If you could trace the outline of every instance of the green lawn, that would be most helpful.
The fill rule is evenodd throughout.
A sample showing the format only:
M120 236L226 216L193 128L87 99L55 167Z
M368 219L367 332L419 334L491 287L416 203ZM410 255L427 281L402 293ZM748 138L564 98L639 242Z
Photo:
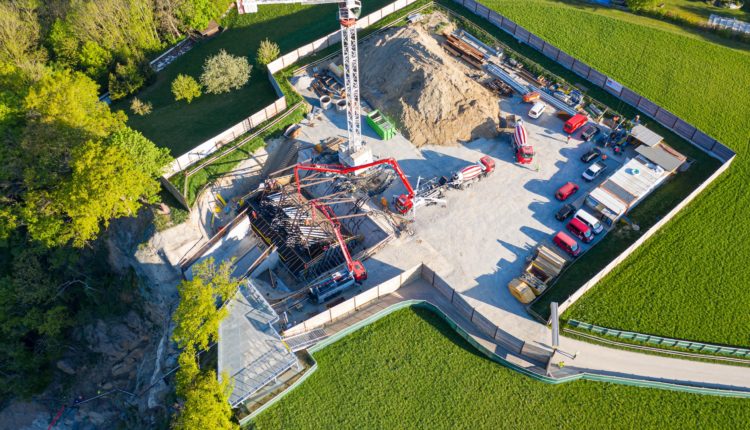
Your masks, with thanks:
M490 0L483 2L569 53L655 101L741 153L731 169L678 216L563 316L603 326L701 341L750 346L750 292L746 289L750 278L750 226L746 210L750 203L750 196L745 185L750 175L748 160L741 155L748 150L750 138L750 98L738 96L750 90L750 53L709 42L693 35L670 31L601 14L595 9L578 8L541 0L519 2L507 0ZM578 263L562 277L555 288L582 284L586 279L587 267ZM663 204L651 199L633 213L634 218L649 205ZM607 238L610 244L619 238Z
M129 99L115 104L114 109L123 109L128 113L130 126L140 131L159 146L169 148L173 156L179 156L204 141L212 137L273 102L277 97L265 71L260 66L254 66L249 83L239 90L219 95L205 94L191 103L175 102L171 90L171 83L178 74L187 74L198 79L205 59L223 49L232 54L246 56L253 63L261 40L268 38L279 44L283 54L336 30L339 26L336 17L337 6L333 4L315 6L279 5L260 7L258 14L248 14L238 17L234 11L225 19L226 31L215 37L199 44L158 74L154 83L137 94L136 98L153 103L153 113L143 117L132 114L129 109ZM363 14L367 14L388 4L391 0L370 0L363 4Z
M397 429L410 428L433 429L602 429L727 428L734 428L750 419L748 400L716 397L585 381L554 385L539 382L508 369L486 358L458 335L438 316L424 309L410 308L396 312L314 354L319 368L305 382L256 418L254 425L256 429Z

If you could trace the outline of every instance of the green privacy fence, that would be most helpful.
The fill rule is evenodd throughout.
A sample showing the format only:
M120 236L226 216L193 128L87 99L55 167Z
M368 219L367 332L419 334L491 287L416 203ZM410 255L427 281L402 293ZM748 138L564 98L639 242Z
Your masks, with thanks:
M750 358L750 349L731 347L670 338L613 329L599 326L575 320L569 320L566 324L578 329L588 331L600 335L614 337L620 339L646 343L647 344L672 348L681 348L704 353L721 354L739 358Z

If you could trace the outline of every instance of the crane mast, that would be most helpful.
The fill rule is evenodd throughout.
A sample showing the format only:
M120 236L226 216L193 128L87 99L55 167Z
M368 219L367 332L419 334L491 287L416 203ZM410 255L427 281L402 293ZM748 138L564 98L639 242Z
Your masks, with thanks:
M361 12L361 0L237 0L237 8L239 13L252 13L257 12L257 5L290 3L301 4L315 4L338 3L338 16L340 27L342 50L342 63L344 70L344 84L347 101L346 111L347 119L347 144L339 147L339 159L341 163L351 167L370 163L374 160L370 149L364 146L362 138L361 109L360 97L357 37L357 21Z

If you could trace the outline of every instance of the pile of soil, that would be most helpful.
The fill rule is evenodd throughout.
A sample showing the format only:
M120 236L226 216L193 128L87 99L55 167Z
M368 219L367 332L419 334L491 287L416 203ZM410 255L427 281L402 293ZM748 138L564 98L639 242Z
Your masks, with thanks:
M441 36L431 34L420 25L390 29L367 40L360 50L360 69L361 93L365 100L397 122L402 133L416 146L428 144L449 145L482 137L489 138L495 136L495 121L499 112L499 102L490 92L468 76L474 72L449 54L440 45Z

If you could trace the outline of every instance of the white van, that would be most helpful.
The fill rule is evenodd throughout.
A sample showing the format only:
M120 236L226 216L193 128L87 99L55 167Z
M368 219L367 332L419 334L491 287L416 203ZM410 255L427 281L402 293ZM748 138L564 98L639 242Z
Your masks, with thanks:
M531 108L528 113L528 116L534 119L538 119L541 115L545 110L547 106L546 104L540 101L537 101Z
M583 209L579 209L575 214L575 217L588 226L592 229L595 234L599 234L603 231L603 227L599 220L595 217Z

